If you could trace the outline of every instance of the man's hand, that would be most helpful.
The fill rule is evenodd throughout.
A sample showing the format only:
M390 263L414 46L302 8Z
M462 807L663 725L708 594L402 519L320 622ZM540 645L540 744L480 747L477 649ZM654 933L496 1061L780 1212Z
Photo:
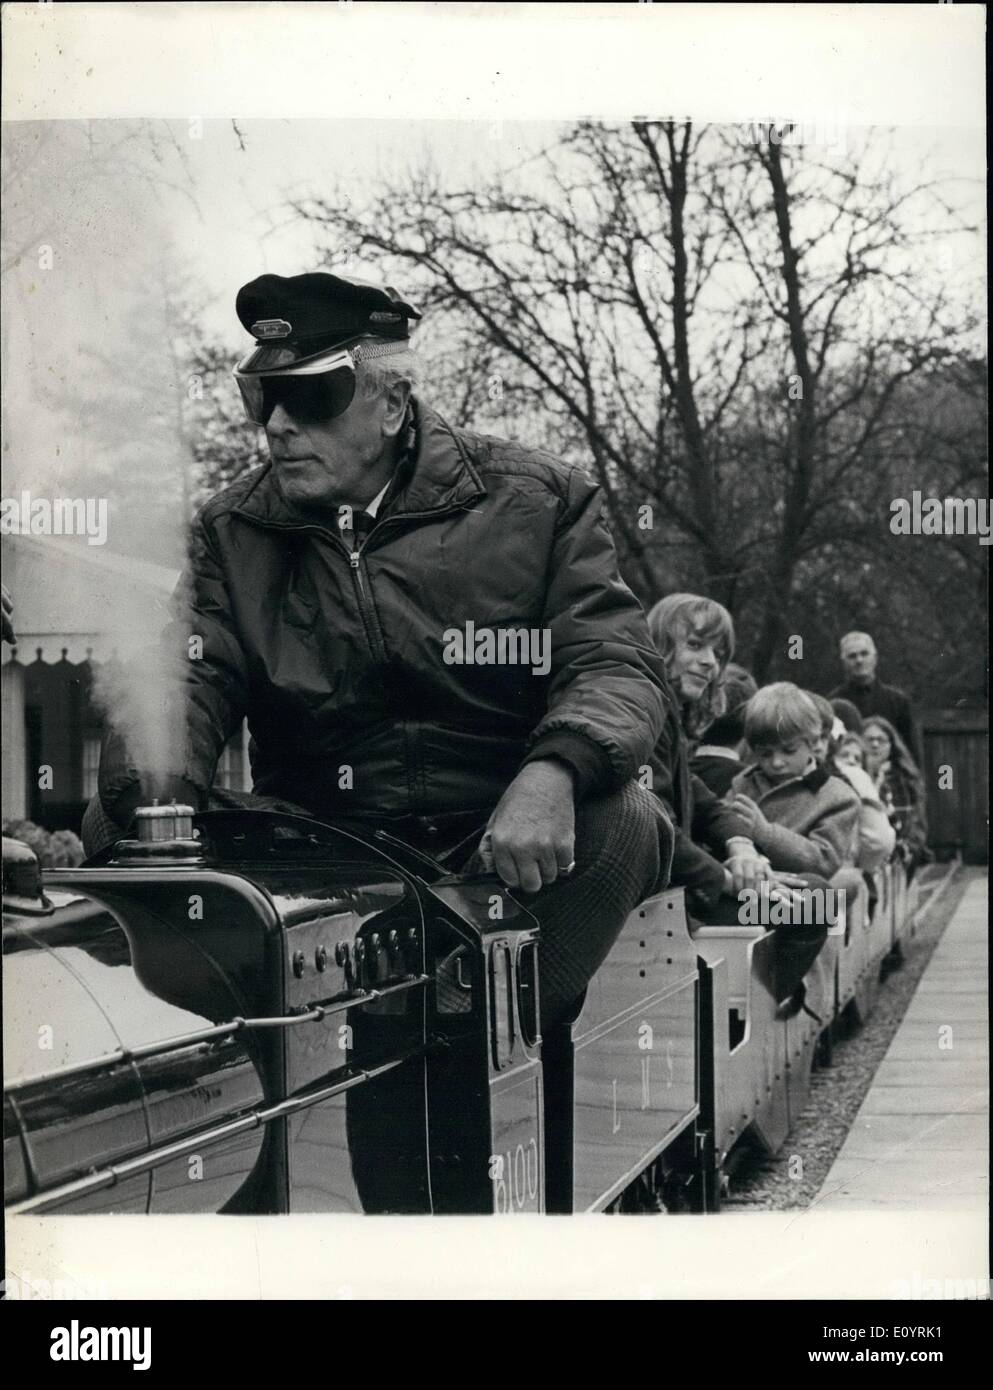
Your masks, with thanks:
M574 858L575 817L572 773L566 765L554 759L539 759L525 765L508 787L492 815L480 847L480 856L485 858L485 849L490 850L496 871L506 885L534 893L571 872Z
M767 827L768 823L761 809L755 801L743 793L739 792L730 797L727 804L747 826L749 835L753 840Z

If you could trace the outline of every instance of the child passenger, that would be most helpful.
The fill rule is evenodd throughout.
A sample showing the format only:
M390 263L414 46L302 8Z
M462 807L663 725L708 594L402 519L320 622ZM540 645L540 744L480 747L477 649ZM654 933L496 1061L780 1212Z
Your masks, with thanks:
M725 797L735 775L744 769L740 754L744 738L744 715L748 700L756 693L757 687L753 677L744 668L731 662L726 667L720 682L725 702L725 712L707 726L691 759L690 770L718 797Z
M897 838L870 775L864 770L861 755L856 763L852 738L860 753L863 747L860 736L848 734L842 721L826 698L808 690L808 695L817 708L821 723L820 736L813 751L817 762L849 784L859 797L860 806L856 858L857 867L867 875L891 858ZM845 757L840 756L842 748L847 749Z
M829 759L832 741L837 732L836 725L837 719L834 711L829 701L824 697L811 691L805 691L817 709L820 720L820 734L814 749L814 756L819 763L827 764Z
M853 768L865 771L865 750L861 737L855 733L847 732L838 738L834 756L834 762L838 768L848 770Z
M896 833L871 777L864 767L864 747L858 735L846 733L833 741L828 768L848 782L859 797L860 807L857 866L866 874L870 874L889 860L896 846Z
M860 801L852 787L816 760L815 750L822 735L821 718L814 700L792 683L779 682L760 689L745 708L745 736L754 761L734 779L726 802L746 824L755 846L770 859L774 869L817 875L829 880L843 865L856 859Z

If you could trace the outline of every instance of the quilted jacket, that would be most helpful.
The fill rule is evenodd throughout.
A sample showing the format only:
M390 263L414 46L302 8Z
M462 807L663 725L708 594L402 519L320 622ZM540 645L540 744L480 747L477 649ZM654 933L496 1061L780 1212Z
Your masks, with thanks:
M271 464L245 475L207 502L193 522L190 558L174 599L176 615L166 640L182 671L189 737L164 789L204 804L222 748L247 715L255 790L300 804L316 815L419 816L492 808L525 760L556 755L573 768L581 795L605 793L625 784L648 762L667 713L668 687L640 605L619 575L601 490L580 468L520 444L452 428L435 411L413 403L407 453L368 533L356 548L348 545L333 521L296 514L275 484ZM122 825L147 792L147 775L113 738L101 764L101 801ZM523 652L529 661L487 661L486 634L527 633L531 646L504 645L504 655ZM200 638L197 659L182 660L192 636Z

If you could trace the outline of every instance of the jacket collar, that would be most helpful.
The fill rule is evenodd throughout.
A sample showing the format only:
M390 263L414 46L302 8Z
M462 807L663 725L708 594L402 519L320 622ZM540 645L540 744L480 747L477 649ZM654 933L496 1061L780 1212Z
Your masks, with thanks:
M466 506L486 493L486 489L462 439L439 414L412 398L410 416L405 424L406 440L398 465L379 510L379 518L444 512ZM302 514L286 502L276 485L271 462L260 474L235 509L238 514L265 524L288 526L313 525L313 519Z

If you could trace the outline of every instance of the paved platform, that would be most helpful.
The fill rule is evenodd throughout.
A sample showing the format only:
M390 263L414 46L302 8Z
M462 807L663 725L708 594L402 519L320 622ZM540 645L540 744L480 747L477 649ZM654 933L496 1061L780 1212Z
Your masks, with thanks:
M985 1223L988 1203L989 1147L988 1032L987 1020L988 880L985 875L972 880L931 959L859 1111L849 1135L812 1206L817 1210L971 1210Z

